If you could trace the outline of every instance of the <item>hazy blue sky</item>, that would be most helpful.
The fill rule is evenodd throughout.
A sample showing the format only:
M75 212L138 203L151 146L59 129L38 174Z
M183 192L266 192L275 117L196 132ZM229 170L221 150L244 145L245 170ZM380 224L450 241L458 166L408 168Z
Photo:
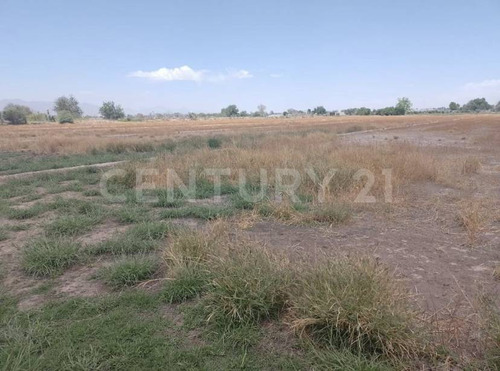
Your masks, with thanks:
M80 101L98 104L109 99L133 109L160 107L166 110L213 111L232 103L245 110L254 110L261 102L277 112L291 107L299 109L322 105L329 109L339 109L362 105L372 107L392 105L398 96L408 96L416 107L433 107L448 104L450 100L464 101L477 96L486 97L490 103L500 101L500 0L421 0L417 1L369 0L338 1L334 0L283 1L263 0L164 0L0 0L0 99L51 100L62 94L74 94Z

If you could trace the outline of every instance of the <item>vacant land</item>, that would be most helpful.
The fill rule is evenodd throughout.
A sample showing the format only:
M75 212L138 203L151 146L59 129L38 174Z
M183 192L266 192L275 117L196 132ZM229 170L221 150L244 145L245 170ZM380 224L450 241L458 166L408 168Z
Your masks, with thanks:
M456 115L448 116L282 118L126 123L82 122L71 125L0 126L0 366L5 369L325 369L350 370L500 368L500 115ZM109 167L63 168L108 163ZM176 188L169 192L174 173Z

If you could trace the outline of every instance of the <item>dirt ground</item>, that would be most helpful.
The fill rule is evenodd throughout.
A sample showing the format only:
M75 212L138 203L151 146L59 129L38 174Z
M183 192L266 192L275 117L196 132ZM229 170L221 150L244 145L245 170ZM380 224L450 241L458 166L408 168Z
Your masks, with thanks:
M500 266L500 115L484 115L479 116L410 116L399 121L392 118L358 118L367 130L341 135L342 140L352 144L383 143L389 141L408 142L426 148L438 148L446 156L452 156L456 153L476 155L482 165L479 172L466 181L455 184L424 183L413 185L403 203L377 205L362 210L347 224L335 227L323 226L293 226L277 222L257 222L245 229L245 233L272 249L287 252L291 259L315 259L322 256L357 255L374 257L392 268L414 295L416 303L443 334L448 342L463 347L463 341L472 354L481 350L475 348L474 339L477 328L478 298L484 293L498 298L500 293L500 281L493 276L494 269ZM21 274L18 264L18 253L23 243L38 232L42 223L51 218L50 213L29 222L31 228L14 233L13 238L0 242L0 257L8 274L2 284L25 296L19 307L28 308L37 305L44 298L38 294L29 294L41 282ZM104 260L69 270L53 282L56 295L94 296L107 291L100 282L90 279L98 268L106 264ZM305 125L331 125L334 119L342 129L356 123L354 118L324 118L304 121L286 120L251 121L253 130L291 129ZM467 233L457 220L457 207L465 200L480 203L484 217L473 243L468 237ZM186 128L186 122L170 123L165 135L182 135L188 132L208 131L214 132L239 130L247 122L241 119L227 122L200 122ZM134 124L124 129L117 126L102 128L96 123L88 127L77 125L71 128L78 135L103 132L103 135L132 135L158 132L161 128L160 123L144 127ZM103 225L79 239L83 242L94 242L124 231L125 227L111 223ZM1 220L3 225L13 225L15 221ZM7 137L2 136L0 147L6 145ZM16 127L14 131L19 135L25 129ZM38 140L36 136L25 140Z

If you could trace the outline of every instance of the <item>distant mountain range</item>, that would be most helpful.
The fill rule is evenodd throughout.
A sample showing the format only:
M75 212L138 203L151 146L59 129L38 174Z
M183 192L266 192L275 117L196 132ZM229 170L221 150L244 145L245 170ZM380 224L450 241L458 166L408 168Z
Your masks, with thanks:
M54 102L42 101L27 101L19 99L4 99L0 101L0 110L3 110L6 105L11 104L23 105L29 107L32 111L39 112L45 112L48 110L53 111ZM95 116L99 115L99 106L87 103L80 103L80 106L84 113L84 115Z

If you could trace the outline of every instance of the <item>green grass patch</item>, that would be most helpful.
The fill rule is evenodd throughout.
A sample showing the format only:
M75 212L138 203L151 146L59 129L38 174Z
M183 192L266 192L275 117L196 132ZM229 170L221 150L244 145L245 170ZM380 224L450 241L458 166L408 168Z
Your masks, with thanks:
M191 267L185 267L176 270L174 278L169 279L166 281L162 290L162 295L165 301L171 304L174 303L180 303L200 296L205 291L207 283L207 277L206 273L199 269Z
M143 222L132 227L122 234L120 234L108 240L89 247L85 250L91 255L100 255L104 254L121 255L144 254L156 250L159 246L159 242L174 230L168 223L160 222Z
M45 232L50 236L60 237L65 236L75 236L83 234L91 230L98 224L102 221L102 217L82 215L70 215L59 217L50 223L45 226Z
M159 247L157 241L149 240L143 240L139 238L126 235L124 236L119 236L92 246L87 247L86 251L87 251L89 255L104 255L102 254L121 255L126 254L126 255L150 252L155 250Z
M186 202L181 192L177 190L173 192L173 197L169 197L167 189L160 189L155 191L158 198L158 202L154 203L153 206L156 207L173 208L177 208L183 206Z
M100 190L94 189L87 189L82 192L83 195L87 197L92 197L101 196L101 194Z
M145 208L136 207L131 205L127 204L112 212L112 215L121 223L127 224L145 222L149 220L150 218L148 214L149 210Z
M144 240L159 240L165 238L169 232L173 231L173 227L169 223L161 222L144 222L135 225L128 230L127 233L128 236L132 236Z
M0 227L0 241L3 241L8 239L9 238L9 234L8 230L4 227L2 227L4 226Z
M5 370L25 370L29 369L52 370L204 370L267 369L280 370L312 368L303 355L290 354L286 351L255 347L235 347L230 339L250 339L253 344L257 343L259 334L254 330L226 333L225 342L216 338L191 341L193 334L183 326L178 326L165 316L165 304L159 298L137 290L129 290L101 298L79 298L54 301L37 310L26 312L17 312L15 300L0 295L0 363Z
M98 276L107 284L116 289L129 286L133 286L141 282L149 279L153 277L159 267L158 261L154 257L140 256L133 257L124 257L110 266L102 269Z
M21 220L30 219L38 216L47 211L48 211L48 207L46 204L39 203L27 208L10 208L7 213L9 219Z
M24 231L29 229L31 228L31 224L22 224L18 223L13 225L12 225L8 227L10 231L16 232L20 231Z
M176 218L197 218L207 220L211 220L223 217L227 217L234 214L234 209L227 206L213 205L192 205L184 207L175 209L168 209L161 212L160 217L165 219Z
M65 270L81 261L81 246L77 243L66 239L52 238L42 238L29 242L24 248L22 255L22 268L27 274L39 277L55 276L60 274Z

